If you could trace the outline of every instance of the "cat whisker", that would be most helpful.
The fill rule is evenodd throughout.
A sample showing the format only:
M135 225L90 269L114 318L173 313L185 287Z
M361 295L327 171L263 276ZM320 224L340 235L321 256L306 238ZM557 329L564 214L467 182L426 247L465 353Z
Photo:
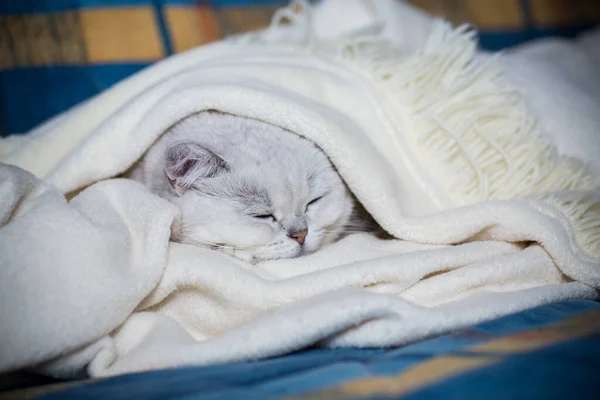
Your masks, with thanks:
M321 232L326 233L365 233L369 231L362 229L337 229L335 230L321 230Z
M223 244L219 243L215 243L207 241L204 241L200 239L190 238L189 237L186 241L187 243L195 245L200 247L204 247L213 249L220 248L233 248L233 246Z
M193 238L189 235L183 235L187 238L185 242L191 244L201 247L212 249L217 249L237 251L252 250L259 246L243 246L245 247L240 246L230 245L223 243L218 243L204 240L196 238ZM182 231L186 232L186 225L184 222L182 225Z
M189 238L188 240L190 244L201 246L199 245L204 246L212 248L231 249L236 250L247 250L253 248L251 247L241 247L232 245L228 245L223 243L217 243L195 238Z
M270 248L274 245L264 245L262 249L261 249L255 253L255 256L263 254Z

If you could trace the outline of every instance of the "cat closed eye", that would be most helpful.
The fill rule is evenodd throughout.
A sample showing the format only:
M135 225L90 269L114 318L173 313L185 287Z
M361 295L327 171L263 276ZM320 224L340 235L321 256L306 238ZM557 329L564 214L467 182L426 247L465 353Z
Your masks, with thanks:
M322 199L323 196L319 196L321 197L318 197L314 199L307 203L306 208L307 211L308 209L311 205L313 205L321 199Z
M275 217L271 214L262 214L260 215L253 215L253 218L266 221L275 221Z

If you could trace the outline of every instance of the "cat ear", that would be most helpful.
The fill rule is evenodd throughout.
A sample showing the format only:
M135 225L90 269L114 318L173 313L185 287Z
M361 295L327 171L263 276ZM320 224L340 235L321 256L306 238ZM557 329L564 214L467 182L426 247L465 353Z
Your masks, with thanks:
M186 141L173 144L167 149L166 153L165 172L171 184L178 195L182 194L192 186L199 179L215 177L230 170L226 161L205 147L195 142Z

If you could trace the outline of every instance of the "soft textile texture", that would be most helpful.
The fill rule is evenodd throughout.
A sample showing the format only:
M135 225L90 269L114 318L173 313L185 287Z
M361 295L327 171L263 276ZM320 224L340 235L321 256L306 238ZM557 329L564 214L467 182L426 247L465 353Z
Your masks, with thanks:
M97 376L188 364L255 359L284 353L315 344L326 346L385 346L400 345L458 327L546 303L573 298L595 298L600 287L600 185L596 166L556 146L562 145L541 124L495 60L477 55L472 33L436 22L420 50L397 48L366 32L324 42L315 37L309 9L298 15L290 8L279 12L270 30L194 50L157 64L36 129L23 139L0 142L1 161L31 172L2 164L2 228L0 232L0 318L2 322L0 372L33 365L48 373L68 377L84 372ZM170 227L178 217L177 209L130 180L110 179L126 171L167 128L192 113L212 109L270 122L312 140L324 150L363 205L387 231L400 240L384 241L357 234L307 257L250 265L215 251L168 242Z
M475 389L482 399L564 400L567 392L579 400L596 400L600 385L595 372L600 353L597 337L600 332L600 303L592 301L567 301L520 312L396 349L310 349L281 357L260 361L180 368L93 380L84 380L60 386L53 385L12 393L10 397L48 400L78 398L105 400L118 394L121 398L192 398L200 400L250 398L254 399L279 398L344 400L382 396L395 399L444 398L471 398Z

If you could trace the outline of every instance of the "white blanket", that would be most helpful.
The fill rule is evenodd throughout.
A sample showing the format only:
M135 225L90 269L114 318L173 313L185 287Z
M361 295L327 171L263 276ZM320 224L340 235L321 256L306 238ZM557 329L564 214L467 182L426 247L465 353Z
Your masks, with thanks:
M546 131L542 109L533 109L507 78L498 60L477 56L472 33L437 22L419 50L391 46L376 35L358 34L324 41L315 36L313 14L286 9L277 15L293 23L194 50L160 62L23 136L0 140L0 317L0 373L30 366L57 376L102 376L155 368L256 359L282 354L314 344L325 346L394 346L530 307L566 299L595 299L600 287L600 183L597 166L585 158L600 149L569 144L569 132ZM250 265L219 252L169 242L170 228L179 216L177 208L132 181L113 178L125 172L170 125L197 111L213 109L275 123L315 142L326 152L354 193L379 223L399 240L382 241L367 235L354 235L307 257ZM584 120L577 128L593 139Z

